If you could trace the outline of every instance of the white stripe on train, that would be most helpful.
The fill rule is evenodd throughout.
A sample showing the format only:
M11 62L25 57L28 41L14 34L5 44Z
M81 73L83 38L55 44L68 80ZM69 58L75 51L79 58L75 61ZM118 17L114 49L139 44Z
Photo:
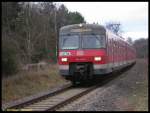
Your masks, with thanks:
M128 65L136 61L134 60L128 60L130 61L125 61L112 63L104 64L95 64L93 65L94 69L100 69L113 68L118 67L124 65ZM59 65L59 69L62 70L69 70L69 65Z

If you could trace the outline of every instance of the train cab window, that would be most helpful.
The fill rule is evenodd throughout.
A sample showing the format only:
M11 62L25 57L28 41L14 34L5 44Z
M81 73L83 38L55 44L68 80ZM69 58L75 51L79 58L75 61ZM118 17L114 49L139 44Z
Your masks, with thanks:
M105 36L103 35L82 35L82 48L87 49L101 48L105 48L105 44L106 46L105 41Z
M79 36L77 35L62 35L64 36L60 36L60 48L63 49L78 49L79 47Z

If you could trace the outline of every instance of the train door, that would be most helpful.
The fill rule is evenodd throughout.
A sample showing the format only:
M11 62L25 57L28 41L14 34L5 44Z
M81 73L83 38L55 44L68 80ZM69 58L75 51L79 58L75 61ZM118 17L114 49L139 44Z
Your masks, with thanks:
M108 34L106 36L106 41L107 47L106 45L107 49L106 48L107 52L107 62L109 65L112 61L111 54L111 48L112 50L111 45L111 40Z
M114 66L115 60L114 62L115 58L115 48L114 39L112 37L112 64L113 68Z
M107 33L106 34L105 42L106 44L106 56L108 64L110 62L109 53L110 55L109 50L109 41Z
M109 51L110 55L109 53L110 60L110 64L114 63L113 62L113 58L112 51L113 53L112 42L112 38L110 38L110 47Z
M127 51L128 53L127 48L127 43L125 43L125 60L127 64L128 57L127 59L128 56L127 53L128 55Z

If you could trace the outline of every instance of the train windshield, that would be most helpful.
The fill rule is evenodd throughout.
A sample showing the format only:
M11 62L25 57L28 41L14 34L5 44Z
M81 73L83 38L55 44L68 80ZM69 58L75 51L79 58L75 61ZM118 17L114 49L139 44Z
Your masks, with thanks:
M82 35L82 48L87 49L101 48L105 48L105 36L103 35Z
M78 49L79 47L79 36L77 35L63 35L62 37L61 35L60 48L63 49Z

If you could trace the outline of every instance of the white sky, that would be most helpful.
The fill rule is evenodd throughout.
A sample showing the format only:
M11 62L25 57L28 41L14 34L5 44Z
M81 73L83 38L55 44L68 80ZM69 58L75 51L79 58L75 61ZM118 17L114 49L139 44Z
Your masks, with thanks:
M60 2L57 4L63 4L67 7L69 11L76 11L80 12L85 19L88 23L98 22L99 24L104 25L108 22L111 21L116 21L121 23L122 25L123 34L122 34L125 38L128 37L132 37L133 40L143 37L146 38L148 38L148 2Z

